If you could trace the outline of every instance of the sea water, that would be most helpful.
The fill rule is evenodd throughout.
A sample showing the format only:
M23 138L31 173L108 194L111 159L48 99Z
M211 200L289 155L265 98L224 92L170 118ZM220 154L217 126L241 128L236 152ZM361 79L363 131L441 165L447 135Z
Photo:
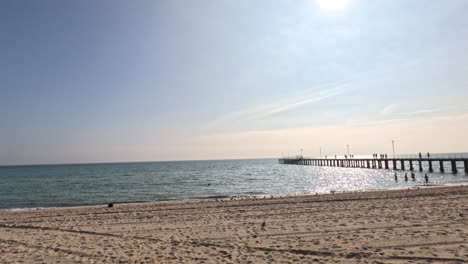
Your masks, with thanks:
M407 183L404 179L405 172L397 170L398 182L394 178L395 170L324 167L279 164L277 159L251 159L246 160L181 161L161 162L86 164L58 165L4 166L0 167L0 209L51 207L56 207L154 201L232 197L237 196L289 195L309 193L327 193L333 191L347 191L404 188L422 185L424 181L424 172L429 174L430 184L461 184L468 183L468 175L464 172L463 163L458 163L459 173L455 174L438 172L438 163L434 162L434 173L428 173L426 162L423 172L415 171L417 179L412 182L409 171ZM450 165L446 163L446 171L451 171Z

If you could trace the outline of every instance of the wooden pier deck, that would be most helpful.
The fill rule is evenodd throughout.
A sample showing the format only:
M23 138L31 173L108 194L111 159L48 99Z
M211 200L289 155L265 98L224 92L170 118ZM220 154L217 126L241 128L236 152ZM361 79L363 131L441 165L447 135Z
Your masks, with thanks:
M468 158L364 158L366 159L358 158L337 158L319 159L295 157L297 158L282 158L278 160L282 164L292 164L299 165L322 166L339 167L358 168L379 169L396 170L407 170L414 171L416 167L421 173L423 170L423 163L428 164L428 172L434 172L434 164L438 164L438 169L442 172L446 172L446 164L450 168L452 173L458 173L457 164L459 162L463 163L465 172L468 173Z

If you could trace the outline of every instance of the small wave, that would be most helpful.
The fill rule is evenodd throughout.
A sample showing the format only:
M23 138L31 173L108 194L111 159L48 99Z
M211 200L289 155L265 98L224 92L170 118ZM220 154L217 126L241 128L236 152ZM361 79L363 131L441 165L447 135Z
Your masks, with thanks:
M231 196L223 195L214 195L212 196L200 197L197 199L221 199L228 198Z
M15 212L27 211L38 210L48 209L52 209L61 208L59 207L33 207L31 208L8 208L0 209L0 211Z

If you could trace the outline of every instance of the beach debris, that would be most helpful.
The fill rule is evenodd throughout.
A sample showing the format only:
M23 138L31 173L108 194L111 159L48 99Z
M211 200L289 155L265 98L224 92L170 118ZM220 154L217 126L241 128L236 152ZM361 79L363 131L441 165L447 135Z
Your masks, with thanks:
M262 230L264 230L266 226L266 224L265 219L261 225Z
M109 203L108 206L109 208L113 207L113 203Z

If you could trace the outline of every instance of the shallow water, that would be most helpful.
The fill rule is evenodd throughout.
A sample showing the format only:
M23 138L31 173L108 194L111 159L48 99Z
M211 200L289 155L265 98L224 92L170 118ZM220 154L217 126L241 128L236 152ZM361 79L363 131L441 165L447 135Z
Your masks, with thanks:
M404 188L423 184L423 174L428 172L426 163L423 173L416 172L416 180L405 182L403 176L405 172L398 171L399 181L395 182L393 170L381 170L290 165L279 164L276 159L254 159L250 160L186 161L162 162L126 163L57 165L13 166L0 167L0 209L73 206L113 203L220 197L260 195L286 195L306 193L379 189ZM463 164L458 164L460 173L456 174L446 173L438 173L438 164L434 164L434 173L428 174L432 184L455 184L468 183L468 175L463 172Z

